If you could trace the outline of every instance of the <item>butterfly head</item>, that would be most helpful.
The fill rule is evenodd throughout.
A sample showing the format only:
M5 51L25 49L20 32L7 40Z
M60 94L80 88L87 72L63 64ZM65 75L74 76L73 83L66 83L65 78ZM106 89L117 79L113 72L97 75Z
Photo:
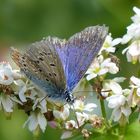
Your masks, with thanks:
M74 95L73 97L72 93L70 93L67 89L65 92L66 97L65 98L66 102L70 104L73 104L75 100Z

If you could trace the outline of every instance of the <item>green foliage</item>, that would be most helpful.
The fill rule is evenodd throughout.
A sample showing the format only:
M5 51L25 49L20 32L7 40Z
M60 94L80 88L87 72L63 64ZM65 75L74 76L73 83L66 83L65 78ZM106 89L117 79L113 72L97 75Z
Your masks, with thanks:
M110 27L110 31L116 36L120 35L125 32L125 27L131 22L130 18L132 14L132 7L139 4L139 0L123 0L125 1L119 0L105 0L107 1L99 0L63 0L59 1L53 0L29 0L31 1L26 0L22 1L16 0L1 0L0 3L0 40L6 43L9 42L15 42L22 43L32 42L35 40L40 40L42 37L50 35L57 36L64 38L68 38L72 34L79 31L87 26L98 24L105 24Z

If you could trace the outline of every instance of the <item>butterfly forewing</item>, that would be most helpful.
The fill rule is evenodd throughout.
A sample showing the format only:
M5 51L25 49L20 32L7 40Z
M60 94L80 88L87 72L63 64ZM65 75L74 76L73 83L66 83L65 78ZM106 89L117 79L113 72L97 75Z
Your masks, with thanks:
M89 27L78 33L74 35L69 39L65 45L65 47L61 47L57 46L56 49L63 64L64 70L65 71L67 87L69 91L72 91L73 89L84 75L91 63L98 53L100 49L101 48L107 34L108 29L104 26L92 26L94 27Z

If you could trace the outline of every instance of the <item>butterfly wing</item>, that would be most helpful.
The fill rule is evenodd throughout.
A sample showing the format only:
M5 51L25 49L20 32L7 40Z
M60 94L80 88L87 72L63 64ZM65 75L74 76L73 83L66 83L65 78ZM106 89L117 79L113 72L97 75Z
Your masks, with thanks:
M54 42L49 38L38 42L37 42L31 45L29 49L23 54L21 54L18 50L14 49L12 49L12 57L13 59L20 68L23 73L34 83L42 90L46 93L49 98L55 99L59 98L61 99L62 94L66 87L66 82L64 73L63 69L62 64L56 51L53 45Z
M83 32L78 33L73 36L67 41L58 39L59 38L52 38L50 37L40 42L35 43L23 54L14 49L12 51L12 56L14 60L18 65L26 76L37 85L39 86L39 88L46 92L48 97L54 99L58 99L62 100L66 98L64 94L64 91L67 87L68 91L72 91L73 89L83 76L87 70L89 66L95 57L98 53L102 45L107 34L107 28L103 26L95 26L93 27L89 27L82 31Z
M72 91L73 89L84 75L91 63L98 53L100 49L101 48L107 34L108 29L104 26L92 26L94 27L89 27L80 32L72 36L68 41L66 45L67 51L66 50L65 71L67 87L69 91Z

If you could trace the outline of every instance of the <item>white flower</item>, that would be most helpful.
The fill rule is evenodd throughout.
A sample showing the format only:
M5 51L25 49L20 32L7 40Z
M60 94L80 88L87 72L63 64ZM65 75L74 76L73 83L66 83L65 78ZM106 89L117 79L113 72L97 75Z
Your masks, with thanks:
M127 32L123 37L121 43L124 44L129 43L127 42L131 41L129 46L122 51L122 54L126 53L127 60L128 62L132 62L134 65L138 60L140 63L140 9L136 7L133 8L133 9L136 14L131 18L133 22L132 24L127 27Z
M117 77L111 80L105 80L103 83L103 87L101 91L102 96L107 97L109 94L110 93L117 95L121 95L123 91L121 85L120 87L119 83L124 81L126 79L123 77Z
M101 55L97 58L96 58L90 67L87 71L86 73L87 75L87 80L90 80L98 76L98 75L100 76L106 74L108 72L112 74L116 74L119 70L119 69L115 63L111 62L111 58L108 58L104 60L103 56Z
M132 82L131 87L134 88L138 88L136 89L140 88L140 79L134 76L133 76L130 78L131 84Z
M5 112L13 112L13 106L14 106L13 102L10 98L10 96L2 93L0 95L0 109L4 109Z
M136 40L140 38L140 23L138 24L133 23L132 25L131 23L131 25L127 27L127 34L123 36L121 43L124 44L128 43L130 40Z
M124 106L120 106L120 107L114 109L112 113L113 120L115 121L115 122L120 120L121 116L124 115L127 119L131 113L131 109L126 103Z
M130 79L130 83L131 81L130 85L131 89L129 97L129 101L132 107L135 107L136 105L140 106L140 79L134 76L133 75Z
M75 110L77 110L81 112L85 111L92 112L94 109L95 107L96 109L97 105L93 103L89 103L85 104L85 102L81 100L76 100L73 105Z
M132 90L136 89L136 93L139 98L140 96L140 79L134 76L133 75L130 79L131 83L131 86L129 86L133 89Z
M0 84L7 85L9 85L14 81L12 69L9 63L5 62L1 62L0 65Z
M117 108L121 106L122 105L123 106L125 104L126 100L125 96L121 95L113 95L111 96L106 98L106 99L108 102L108 107L111 108Z
M102 52L104 50L109 53L112 52L110 53L114 53L116 49L114 46L118 45L121 41L123 39L119 38L113 40L112 36L111 38L111 32L106 38L102 48L100 52Z
M112 109L113 109L112 116L113 116L113 120L115 121L119 121L119 120L123 114L127 119L131 113L131 108L129 106L128 95L129 97L130 91L129 89L124 89L123 91L122 87L115 81L122 82L126 79L124 78L114 78L114 80L108 80L108 81L104 83L103 87L104 87L103 91L105 92L106 89L111 90L109 91L108 92L108 96L110 91L111 93L112 91L112 95L108 97L106 96L107 98L106 99L108 103L108 107Z
M78 121L77 129L79 124L79 128L80 127L85 124L85 122L89 120L89 115L83 112L84 113L76 112L76 116Z
M69 130L71 130L76 127L76 122L74 120L70 120L65 123L65 128Z
M105 59L101 65L101 68L107 69L107 73L108 72L112 74L116 74L119 70L119 69L115 63L111 62L111 58L106 58L108 59Z
M138 39L140 39L140 9L136 7L133 8L133 9L136 14L131 18L133 22L132 24L127 27L127 34L124 35L122 39L121 43L124 44L128 43L130 40L134 41Z
M29 98L34 100L36 95L38 94L34 89L33 85L31 85L27 79L26 83L21 80L17 80L13 82L18 86L18 93L19 97L22 102L26 102L28 100L25 98ZM28 90L28 95L27 93Z
M136 7L133 7L133 10L136 14L131 18L134 23L140 23L140 9Z
M140 63L140 40L135 40L137 41L132 42L129 47L125 48L122 53L124 54L126 51L127 61L130 62L131 62L135 64L138 60Z
M64 120L64 121L68 118L70 113L69 110L69 106L67 104L63 106L64 107L60 109L62 110L53 110L53 114L56 119Z
M44 132L46 128L47 124L46 118L45 118L44 114L43 114L39 112L40 113L33 112L29 117L27 121L25 122L24 126L28 125L29 130L31 131L35 131L38 127Z
M131 108L129 106L128 95L129 97L130 91L129 89L125 89L123 90L121 86L120 87L119 83L124 81L126 79L123 77L117 77L112 80L105 80L103 84L103 88L101 93L105 98L106 96L106 100L108 103L108 107L112 109L113 109L112 116L114 121L119 121L119 120L123 114L127 119L131 113Z
M131 113L131 109L128 104L128 100L123 94L121 95L113 95L109 97L108 96L106 100L108 101L108 107L113 109L112 116L114 121L119 121L119 120L123 114L127 119Z

